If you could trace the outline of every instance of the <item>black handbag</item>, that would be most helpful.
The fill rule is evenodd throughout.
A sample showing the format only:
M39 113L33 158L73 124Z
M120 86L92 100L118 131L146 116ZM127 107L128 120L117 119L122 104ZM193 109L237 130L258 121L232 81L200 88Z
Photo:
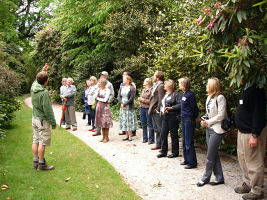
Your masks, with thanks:
M227 102L227 97L226 99L225 95L222 95L225 97L226 101L227 113L227 117L226 117L222 120L221 127L224 131L229 131L234 124L234 120L231 118L232 114L232 113L229 106ZM218 103L216 98L216 103L218 109Z

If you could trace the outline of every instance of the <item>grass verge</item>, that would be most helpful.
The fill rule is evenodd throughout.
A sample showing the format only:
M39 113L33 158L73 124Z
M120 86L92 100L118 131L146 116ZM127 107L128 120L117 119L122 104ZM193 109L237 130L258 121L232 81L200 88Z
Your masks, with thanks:
M32 141L31 117L32 113L31 109L27 107L23 104L21 110L16 113L16 118L7 132L7 137L0 141L0 187L7 183L10 188L5 190L0 190L0 199L6 199L10 197L15 200L17 199L22 200L45 200L84 199L88 200L95 199L103 199L107 200L112 199L140 199L128 186L122 179L112 166L83 142L63 129L58 127L57 129L52 131L52 145L46 149L46 159L48 163L53 165L57 168L52 171L40 172L31 169L32 161L31 145ZM64 180L71 177L68 183Z

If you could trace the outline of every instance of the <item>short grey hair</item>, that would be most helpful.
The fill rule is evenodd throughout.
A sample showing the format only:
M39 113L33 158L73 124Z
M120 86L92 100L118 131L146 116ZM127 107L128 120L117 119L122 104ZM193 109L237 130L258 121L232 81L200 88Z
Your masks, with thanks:
M152 87L153 85L153 83L151 78L147 78L143 81L146 81L148 83L149 87Z
M68 77L70 78L67 78L67 81L71 81L73 83L74 82L72 78Z
M62 78L62 81L67 81L67 78Z

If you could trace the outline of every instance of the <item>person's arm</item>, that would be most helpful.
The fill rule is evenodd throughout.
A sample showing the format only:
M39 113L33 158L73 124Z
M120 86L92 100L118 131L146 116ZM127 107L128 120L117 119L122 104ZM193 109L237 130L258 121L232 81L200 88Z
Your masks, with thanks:
M178 111L182 110L181 109L181 101L182 97L181 97L180 93L177 92L175 96L175 105L172 106L172 109Z
M68 93L67 94L66 96L65 94L65 98L71 98L75 96L76 92L76 88L73 84L70 88Z
M156 110L157 111L159 112L160 111L160 107L162 102L162 100L165 95L164 85L162 84L160 84L157 89L158 91L158 104Z
M56 121L54 115L54 114L51 103L49 96L49 95L48 91L44 93L42 97L42 105L46 120L47 120L52 127L53 128L57 127L56 126Z
M217 98L217 100L218 107L217 107L216 102L215 102L214 103L218 110L218 114L213 117L207 120L206 121L208 126L210 126L216 123L220 122L225 118L226 114L226 100L224 96L223 95L219 95ZM214 99L214 101L217 101L216 100Z
M110 93L110 95L108 99L108 102L111 103L115 95L114 89L112 84L110 82L110 89L109 87Z
M102 102L106 102L104 103L108 102L110 95L110 91L107 87L106 90L105 97L103 98L97 97L97 100Z
M257 92L253 93L250 107L251 107L252 115L252 129L251 133L258 137L259 137L262 131L266 124L265 118L266 110L266 98L265 94L264 89L256 89L256 91Z
M130 86L130 90L129 93L130 91L130 96L128 100L123 104L124 107L129 104L133 102L135 94L135 90L133 86Z
M195 120L198 116L199 112L197 105L196 100L196 99L193 93L192 94L192 95L189 100L189 103L193 111L194 116L193 116Z
M118 93L117 99L120 104L122 104L121 91L122 86L121 88L120 86Z

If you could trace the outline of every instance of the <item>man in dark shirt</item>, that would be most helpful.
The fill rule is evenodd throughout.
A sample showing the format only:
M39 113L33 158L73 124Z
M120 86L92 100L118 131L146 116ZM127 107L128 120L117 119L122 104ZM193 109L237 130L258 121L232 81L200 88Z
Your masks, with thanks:
M260 199L264 198L263 183L264 185L264 159L266 142L267 130L265 115L266 115L266 99L264 89L257 88L256 86L246 86L240 98L238 103L237 108L235 119L238 130L238 137L237 146L238 158L241 169L243 176L243 185L234 189L236 193L243 194L243 199Z

